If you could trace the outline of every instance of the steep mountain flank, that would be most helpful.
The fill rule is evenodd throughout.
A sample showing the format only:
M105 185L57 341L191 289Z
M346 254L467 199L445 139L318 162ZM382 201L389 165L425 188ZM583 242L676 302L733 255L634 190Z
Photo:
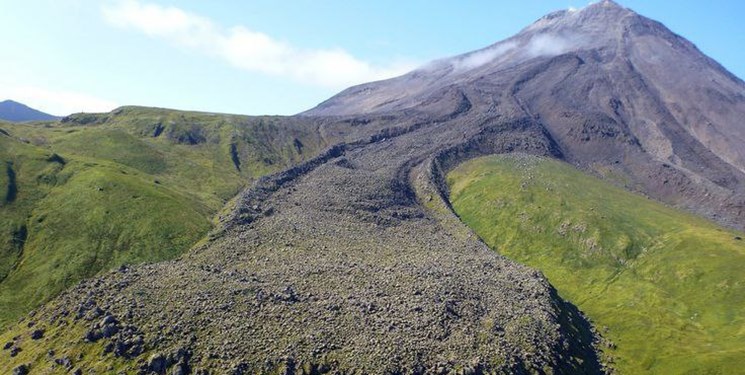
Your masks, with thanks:
M603 1L578 12L559 12L546 16L514 37L477 52L437 62L399 78L351 88L310 111L285 121L309 121L330 147L291 168L263 178L237 196L233 209L220 216L220 225L205 242L178 259L145 266L126 267L80 284L0 336L11 348L22 348L2 370L27 362L38 368L59 367L49 349L70 359L70 369L139 370L144 373L397 373L604 373L598 338L578 309L560 299L541 274L496 254L468 230L450 210L444 175L459 163L480 155L516 152L559 158L657 198L709 214L730 225L742 225L742 173L734 151L708 149L704 137L687 130L665 104L653 76L643 73L633 56L634 45L651 30L679 44L684 43L661 26L611 2ZM737 103L737 94L725 90L742 88L742 83L707 62L710 72L725 83L719 92ZM197 128L179 142L203 142ZM150 130L162 138L168 130L161 123ZM44 330L43 340L33 340L34 332Z
M517 106L521 112L540 123L560 149L563 158L581 168L612 180L618 184L673 205L687 209L739 229L745 228L745 158L745 127L741 121L745 108L745 83L702 54L694 45L657 23L609 1L603 1L579 11L560 11L545 16L513 37L478 51L434 62L421 69L391 80L371 83L351 88L308 111L306 115L381 113L402 109L430 111L439 96L459 91L469 99L478 114L501 112L505 102Z

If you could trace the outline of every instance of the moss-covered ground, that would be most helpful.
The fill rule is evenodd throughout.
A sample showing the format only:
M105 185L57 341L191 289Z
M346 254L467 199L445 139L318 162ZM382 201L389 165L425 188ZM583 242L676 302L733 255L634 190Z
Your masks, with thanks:
M562 295L586 313L603 335L613 343L604 349L620 373L723 374L741 373L745 365L745 247L744 234L721 227L700 218L623 190L559 161L523 155L503 155L479 158L461 165L448 175L451 202L458 215L491 247L505 256L541 270Z
M120 265L157 261L174 258L192 246L212 228L214 215L239 191L260 176L280 170L314 155L324 146L315 129L297 120L279 117L248 117L133 107L124 107L111 113L73 115L59 122L13 124L0 122L0 284L0 329L80 280Z

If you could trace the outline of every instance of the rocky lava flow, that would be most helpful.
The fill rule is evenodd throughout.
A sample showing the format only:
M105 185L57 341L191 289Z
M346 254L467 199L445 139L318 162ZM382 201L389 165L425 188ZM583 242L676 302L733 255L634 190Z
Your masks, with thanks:
M85 325L87 341L105 343L103 355L129 358L124 366L145 372L283 373L491 373L594 373L603 372L590 325L573 306L561 301L542 275L490 251L450 211L442 176L452 166L474 156L515 151L556 157L661 200L702 213L734 226L741 222L745 176L736 144L741 129L730 122L731 113L695 112L713 124L708 130L693 129L683 118L694 118L686 109L703 105L701 99L732 102L726 107L734 113L744 106L743 84L664 27L606 0L578 12L558 12L545 17L512 38L481 51L438 62L399 78L351 88L303 115L317 119L321 136L342 140L317 158L261 181L240 195L232 212L224 217L219 231L179 260L123 269L83 283L29 318L39 326L62 324ZM663 49L655 53L664 61L688 55L689 66L676 60L675 69L703 69L718 85L681 94L647 57L646 47ZM715 135L728 132L734 135L728 140ZM110 315L111 330L101 321Z
M542 371L549 368L559 372L601 371L589 325L572 306L561 301L541 274L496 255L440 207L446 207L439 184L439 166L453 161L457 153L522 151L551 155L552 145L539 126L528 119L497 115L491 118L469 119L469 111L456 102L442 105L453 110L439 115L420 115L353 142L339 144L306 164L262 180L240 197L236 208L212 240L176 261L122 269L97 280L86 282L62 296L56 308L46 312L36 325L70 321L88 325L87 341L106 341L104 355L130 356L132 368L160 372L170 369L242 373L281 371L327 372L338 371L440 373L461 370L471 373ZM104 316L118 325L105 331Z

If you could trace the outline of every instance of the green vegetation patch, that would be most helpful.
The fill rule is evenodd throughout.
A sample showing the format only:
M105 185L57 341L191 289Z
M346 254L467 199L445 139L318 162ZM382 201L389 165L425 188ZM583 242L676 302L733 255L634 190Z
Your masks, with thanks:
M501 155L480 158L462 164L447 176L451 202L458 215L492 248L510 258L541 270L562 295L586 313L604 336L612 342L605 351L616 368L623 374L652 373L730 374L739 372L745 365L745 243L745 234L720 227L708 221L623 190L601 180L587 175L560 161L524 155Z
M21 255L14 268L0 284L0 305L8 307L2 315L11 316L23 314L81 279L95 275L98 271L112 268L119 265L161 260L173 258L199 240L211 227L206 210L187 197L155 183L149 178L139 178L132 172L124 174L121 169L102 166L91 167L72 165L66 168L77 169L61 188L54 189L37 203L25 225L27 234Z
M137 107L124 107L107 114L76 114L58 122L4 124L0 137L0 329L82 279L123 264L159 261L176 257L195 244L212 228L214 215L238 192L260 176L275 172L313 156L325 146L314 126L300 120L273 116L253 117L177 111Z

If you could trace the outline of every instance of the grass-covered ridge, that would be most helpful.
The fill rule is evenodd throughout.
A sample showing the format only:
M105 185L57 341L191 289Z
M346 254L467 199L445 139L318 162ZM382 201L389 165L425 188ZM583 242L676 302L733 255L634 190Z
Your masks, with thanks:
M239 191L260 176L277 171L315 155L325 145L313 124L292 118L234 116L125 106L111 113L74 115L57 122L22 124L0 124L0 270L0 329L81 279L120 265L174 258L193 245L211 229L213 216Z
M616 361L615 367L623 374L652 373L730 374L740 372L745 364L745 245L744 234L719 227L703 219L678 211L611 185L559 161L523 155L500 155L475 159L459 166L448 175L451 202L458 215L491 247L508 257L541 270L564 297L581 308L617 347L605 349Z

